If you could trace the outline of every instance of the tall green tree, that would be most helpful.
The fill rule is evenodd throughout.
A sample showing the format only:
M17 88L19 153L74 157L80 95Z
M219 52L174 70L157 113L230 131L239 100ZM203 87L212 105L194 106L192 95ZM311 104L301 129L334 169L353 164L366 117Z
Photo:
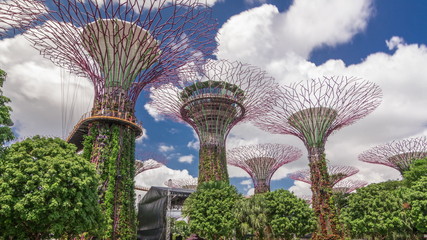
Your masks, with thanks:
M237 219L233 210L236 205L236 203L241 197L236 188L223 181L211 181L209 182L205 182L199 185L197 191L191 194L185 201L183 211L184 216L188 216L190 228L193 233L197 233L201 237L212 240L226 239L231 238L237 225Z
M275 191L262 194L257 194L249 198L240 200L234 212L239 220L241 234L242 239L245 234L253 234L256 239L292 239L303 236L313 231L316 226L316 220L313 211L304 200L298 198L287 190L280 189Z
M4 157L0 161L0 237L16 239L48 239L64 237L70 238L86 232L96 235L98 231L103 229L103 220L99 206L97 193L98 181L94 166L80 156L75 153L76 147L58 138L45 138L37 136L11 145Z
M295 237L300 237L313 231L316 227L316 219L313 211L304 200L298 198L290 192L282 189L277 190L272 192L266 193L266 204L268 215L268 220L273 232L274 236L286 239L292 239Z
M403 174L404 179L408 185L412 185L412 183L422 178L423 177L427 177L427 158L422 159L414 160L411 164L409 168L409 170L405 171Z
M427 233L427 176L423 176L412 184L414 185L409 188L409 192L408 196L409 200L409 204L407 206L410 210L411 219L415 228L418 233Z
M3 95L2 87L3 87L4 82L6 79L6 72L0 69L0 147L1 145L0 154L4 153L3 152L4 148L2 147L5 143L14 139L14 135L10 127L14 124L13 123L11 119L10 113L12 110L12 108L6 104L10 103L10 99Z
M403 185L401 181L390 181L377 184L372 184L364 188L358 189L356 193L350 195L348 199L348 205L342 211L342 217L351 233L352 237L362 237L369 236L373 238L382 239L393 238L398 236L405 237L410 236L413 231L409 210L408 203L407 189Z

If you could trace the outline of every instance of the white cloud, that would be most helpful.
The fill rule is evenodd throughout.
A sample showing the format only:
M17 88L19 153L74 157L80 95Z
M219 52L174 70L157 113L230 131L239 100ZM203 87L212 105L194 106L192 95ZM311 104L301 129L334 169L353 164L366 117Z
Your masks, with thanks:
M149 115L153 117L155 121L159 121L164 120L164 116L160 114L156 108L155 108L150 104L146 103L144 106L145 110L146 109L149 114Z
M248 180L244 180L239 183L242 185L252 185L252 183L253 183L251 179L246 179Z
M175 149L174 146L170 145L170 146L162 144L160 144L158 148L159 151L162 152L169 152L174 150Z
M389 40L386 40L386 44L390 51L391 50L396 49L398 47L404 44L405 44L404 39L402 37L394 36Z
M250 196L254 195L254 190L256 189L253 188L251 188L247 191L246 196Z
M194 156L192 155L187 155L179 157L178 161L182 163L187 163L191 164L193 162L194 158Z
M347 42L356 34L364 30L372 10L372 0L351 0L347 1L335 0L300 0L294 2L286 12L280 13L276 6L268 4L243 12L230 18L221 28L218 33L219 45L218 57L222 58L239 60L263 67L272 61L281 59L285 56L295 55L307 58L313 49L325 46L334 46Z
M266 0L245 0L245 3L251 5L261 3L265 3L268 1Z
M151 187L152 186L165 186L164 183L170 179L187 178L192 178L192 177L188 172L187 170L177 170L169 168L166 166L162 166L162 167L150 170L148 170L140 174L135 177L135 184L139 186Z
M85 112L90 111L90 105L93 100L93 88L89 82L85 79L75 77L63 72L49 61L40 56L38 52L30 46L23 36L19 35L18 36L0 41L0 67L7 72L8 76L4 86L4 94L12 99L10 105L13 109L12 118L15 124L15 130L20 137L32 136L38 134L48 136L67 137L69 132Z

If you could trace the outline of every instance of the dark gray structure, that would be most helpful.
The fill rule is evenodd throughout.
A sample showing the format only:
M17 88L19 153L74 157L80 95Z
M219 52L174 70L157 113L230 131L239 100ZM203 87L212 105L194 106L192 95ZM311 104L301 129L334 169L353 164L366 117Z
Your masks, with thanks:
M147 193L138 204L138 213L137 218L138 222L137 235L137 240L162 240L166 238L167 226L167 218L168 196L170 197L171 209L176 212L181 210L185 199L195 190L177 188L159 187L151 187Z

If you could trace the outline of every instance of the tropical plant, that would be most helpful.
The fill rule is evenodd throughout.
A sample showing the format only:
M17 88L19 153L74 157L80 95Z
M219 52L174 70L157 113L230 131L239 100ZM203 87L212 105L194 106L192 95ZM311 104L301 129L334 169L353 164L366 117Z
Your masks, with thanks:
M97 191L98 181L94 167L82 157L76 154L76 147L58 138L47 138L36 136L11 145L4 157L0 159L0 238L11 239L48 239L64 237L71 238L86 232L94 236L103 228L103 220L98 203Z
M199 184L197 191L191 194L185 201L183 211L184 216L189 217L189 223L191 231L198 234L201 237L214 240L226 239L232 236L237 225L237 219L233 210L237 202L241 197L236 188L223 181L210 181Z

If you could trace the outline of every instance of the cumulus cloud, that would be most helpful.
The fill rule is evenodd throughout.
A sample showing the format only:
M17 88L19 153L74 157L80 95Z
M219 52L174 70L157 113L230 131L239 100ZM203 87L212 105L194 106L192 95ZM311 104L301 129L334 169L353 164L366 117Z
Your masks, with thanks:
M162 166L162 167L150 170L143 172L135 177L135 181L136 185L144 186L148 187L153 186L165 186L164 183L165 182L170 179L179 178L191 178L194 176L191 176L187 170L178 170L172 169L166 166Z
M389 49L389 50L393 50L397 48L399 46L404 44L405 43L403 38L402 37L394 36L389 40L386 40L386 44Z
M184 156L180 156L178 160L179 162L183 163L187 163L191 164L193 162L194 158L194 156L192 155L186 155Z
M353 0L349 1L333 0L300 0L294 2L286 12L279 12L276 6L268 4L243 12L230 18L220 29L218 35L219 43L218 56L222 58L239 60L263 67L266 63L283 58L283 56L296 54L306 59L313 49L325 46L335 46L349 41L355 34L359 33L365 29L372 10L372 0Z
M164 153L165 152L169 152L174 150L175 149L174 146L170 145L170 146L164 144L160 144L158 148L159 151Z
M4 86L4 94L11 98L12 118L15 124L15 130L19 137L25 137L38 134L48 136L54 136L66 138L73 127L85 112L89 111L93 98L93 88L87 80L70 75L61 70L49 61L40 56L38 52L30 46L23 36L20 35L0 41L0 67L7 72L8 76Z

